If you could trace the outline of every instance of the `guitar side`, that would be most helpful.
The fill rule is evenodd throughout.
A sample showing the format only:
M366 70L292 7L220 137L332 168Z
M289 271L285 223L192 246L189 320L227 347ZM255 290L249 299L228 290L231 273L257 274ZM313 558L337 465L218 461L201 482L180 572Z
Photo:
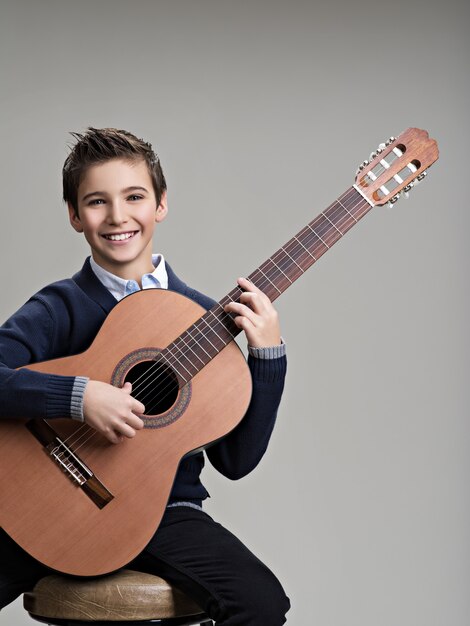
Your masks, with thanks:
M145 547L161 521L181 457L216 440L232 430L245 414L251 395L251 376L244 357L236 344L232 341L192 379L190 393L175 419L160 422L154 427L155 418L144 419L147 426L134 437L115 446L87 427L92 437L79 440L76 432L84 426L67 418L47 421L65 441L71 435L78 438L77 453L113 497L102 509L55 464L43 446L26 427L27 420L1 420L0 425L0 495L1 503L0 525L20 545L35 558L57 571L83 576L104 574L124 566ZM190 299L170 291L145 290L126 298L112 310L90 348L85 353L29 366L33 370L56 374L88 376L92 379L111 383L117 365L126 355L146 348L163 349L200 317L204 310ZM187 389L181 388L178 393L177 404Z

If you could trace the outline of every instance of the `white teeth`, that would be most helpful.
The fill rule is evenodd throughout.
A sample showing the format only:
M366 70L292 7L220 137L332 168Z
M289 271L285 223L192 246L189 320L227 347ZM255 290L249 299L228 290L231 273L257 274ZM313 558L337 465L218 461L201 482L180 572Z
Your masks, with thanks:
M120 234L115 234L117 235L112 234L108 235L104 235L104 237L113 241L118 241L128 239L134 235L134 233L124 233Z

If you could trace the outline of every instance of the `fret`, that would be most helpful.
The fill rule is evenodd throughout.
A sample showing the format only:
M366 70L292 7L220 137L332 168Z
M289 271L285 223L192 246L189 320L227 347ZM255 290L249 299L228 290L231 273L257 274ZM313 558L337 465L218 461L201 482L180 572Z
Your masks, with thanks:
M336 226L328 217L325 213L324 211L322 214L335 229L340 235L341 236L343 236L343 232L338 228Z
M339 199L324 212L329 215L326 217L332 218L333 211L335 216L332 220L339 229L340 229L343 236L348 230L358 222L354 214L350 209L354 209L352 204L348 209L348 205L346 201L342 202Z
M281 249L289 259L291 261L300 269L303 274L303 272L304 270L287 251L283 246Z
M263 275L274 288L278 293L280 296L282 293L282 292L266 275L261 269L262 268L258 268L254 273L249 276L251 277L255 273L258 271L259 272ZM256 280L252 280L252 281L256 286ZM261 289L264 291L265 291L265 289Z
M187 348L185 351L184 357L196 370L195 374L213 358L235 337L239 330L234 323L232 318L218 305L210 310L196 322L193 326L188 329L174 342L174 346L182 352L182 348L176 343L181 339ZM178 354L180 363L183 359ZM219 314L223 316L223 320L219 318ZM230 327L236 331L230 330ZM183 367L187 369L183 363ZM198 363L193 358L197 359Z
M191 328L187 330L184 334L189 336L191 341L199 348L207 355L208 359L206 363L205 364L211 360L211 354L205 350L202 344L198 343L197 341L192 334L191 329L192 331L192 326ZM204 362L204 360L201 361Z
M304 270L297 262L294 249L287 251L288 246L292 244L292 240L276 252L269 260L279 272L278 279L282 279L281 273L286 278L289 284L293 284L298 277L302 274Z
M200 358L196 351L192 346L190 340L189 342L185 340L185 333L183 333L180 337L181 340L185 345L195 356L200 362L203 366L207 364L204 360Z
M307 226L311 229L311 230L325 246L329 249L330 247L323 239L314 228L310 225Z
M278 280L282 278L281 273L291 286L294 281L289 278L285 272L283 272L283 271L279 261L279 263L275 263L272 256L266 262L267 263L271 263L273 267L271 271L275 277L277 273L278 275ZM272 255L276 257L279 252L275 252L277 253Z
M311 258L313 260L312 263L316 262L317 258L305 247L297 236L296 235L293 239L301 245L301 246L307 253Z
M220 325L223 329L231 338L232 340L236 335L235 333L235 335L229 330L227 325L224 324L222 320L217 317L212 309L207 312L220 324ZM222 308L222 313L224 317L228 317L233 320ZM236 328L236 324L233 324L235 327Z
M179 346L174 341L173 348L170 352L172 356L176 359L177 363L182 366L189 375L190 380L199 370L194 365L195 372L191 373L185 365L184 366L183 360L187 362L192 365L191 361L187 360L187 356ZM175 350L178 350L180 354L175 353ZM180 341L179 337L176 341ZM175 367L174 363L172 367ZM179 372L183 378L180 371Z
M362 195L352 187L300 231L249 275L248 279L268 296L273 301L280 295L341 238L372 208ZM241 332L234 322L232 314L224 312L224 306L231 301L239 302L243 291L237 286L225 296L190 327L164 351L168 355L178 363L178 368L173 364L182 381L186 382L187 375L191 378L199 371ZM188 374L182 374L180 367ZM191 374L190 369L196 372Z
M211 336L215 335L221 342L224 346L222 339L215 329L211 327L211 326L207 321L204 315L201 319L209 328L213 332L208 334L212 335ZM209 343L213 346L216 351L218 351L218 348L211 342L209 338L208 339Z
M290 279L285 272L283 272L282 268L277 264L273 261L273 260L271 256L268 260L268 262L271 262L274 266L274 267L280 271L289 282L291 284L293 284L293 281L291 280ZM274 254L273 256L275 256Z
M177 364L180 365L179 360L174 356L173 352L173 348L174 344L171 344L166 350L162 351L161 355L163 360L174 370L175 370L179 381L180 387L183 384L187 384L192 377L191 374L187 379L182 373ZM169 354L170 358L167 358ZM176 361L174 363L173 359Z
M209 350L213 355L217 354L219 350L218 350L217 346L212 342L216 340L215 333L208 332L207 335L201 328L197 328L203 339L203 341L207 342L210 346ZM195 323L195 325L201 322L205 322L204 315L199 321ZM204 330L208 330L205 327ZM209 327L210 330L210 324Z
M350 215L355 222L356 224L358 221L350 212L341 202L340 200L336 201L341 205L346 212Z

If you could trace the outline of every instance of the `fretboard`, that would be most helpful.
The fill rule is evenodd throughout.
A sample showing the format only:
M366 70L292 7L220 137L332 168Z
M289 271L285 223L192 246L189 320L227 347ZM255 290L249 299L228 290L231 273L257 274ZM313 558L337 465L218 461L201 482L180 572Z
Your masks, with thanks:
M289 287L371 209L370 205L355 188L351 187L326 209L308 224L247 277L250 281L267 295L272 302ZM208 311L163 351L164 358L173 368L178 376L180 385L185 384L194 376L228 344L240 331L233 321L234 315L224 312L224 306L231 301L239 301L242 290L237 286Z

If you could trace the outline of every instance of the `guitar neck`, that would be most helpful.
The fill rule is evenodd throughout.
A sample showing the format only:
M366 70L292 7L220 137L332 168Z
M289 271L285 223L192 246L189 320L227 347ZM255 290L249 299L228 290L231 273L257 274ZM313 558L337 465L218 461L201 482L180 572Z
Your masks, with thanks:
M273 301L278 297L326 252L353 226L368 212L371 206L355 188L351 187L324 211L308 224L270 257L259 267L249 275L248 279L260 289ZM218 303L223 306L232 300L238 301L241 292L240 288L235 288Z
M248 279L268 296L271 301L275 300L327 251L371 209L371 205L354 187L350 188L249 275ZM234 315L224 312L224 306L232 301L238 302L243 291L237 286L225 296L164 350L164 354L176 372L181 386L192 378L230 342L237 336L240 330L233 321Z

